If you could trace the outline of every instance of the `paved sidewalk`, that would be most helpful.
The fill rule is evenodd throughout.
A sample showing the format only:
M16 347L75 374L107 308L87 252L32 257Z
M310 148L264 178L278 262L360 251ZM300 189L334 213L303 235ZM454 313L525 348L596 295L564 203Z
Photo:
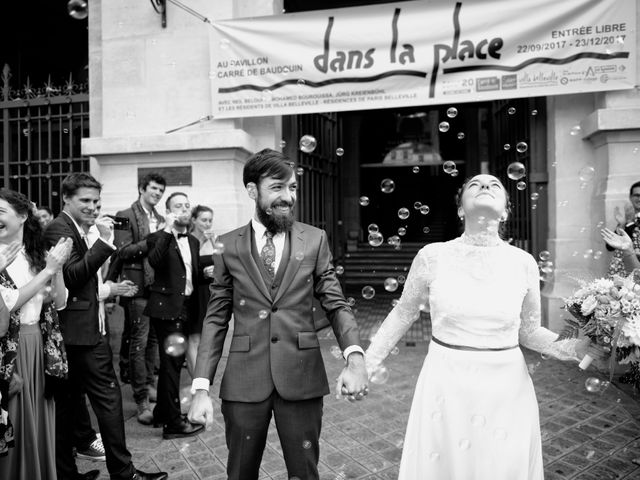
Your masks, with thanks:
M569 479L581 480L640 479L640 466L631 461L640 457L640 397L634 396L629 388L620 389L614 383L602 393L588 393L584 386L585 379L593 375L605 380L605 375L593 371L581 372L575 364L543 359L538 353L526 351L525 355L530 366L540 407L546 480ZM390 378L385 385L373 385L366 400L353 404L330 395L325 398L320 464L321 478L326 480L369 479L396 480L405 429L414 387L429 344L419 337L428 335L428 326L423 323L415 326L399 347L399 354L390 356L385 363L390 371ZM161 430L139 425L135 419L130 386L124 385L127 440L138 468L149 471L164 470L170 472L170 479L224 479L227 453L224 436L224 425L217 399L220 375L225 364L221 364L212 391L216 416L213 430L189 439L162 441ZM262 465L261 479L288 479L277 435L272 424ZM357 301L358 317L372 319L362 325L363 340L367 338L378 313L381 320L390 307L390 299L378 298L376 302ZM330 351L336 340L321 338L321 345L329 378L335 380L344 362L334 357ZM81 471L99 467L102 471L101 479L109 478L103 462L78 461ZM188 409L188 374L183 375L183 408Z

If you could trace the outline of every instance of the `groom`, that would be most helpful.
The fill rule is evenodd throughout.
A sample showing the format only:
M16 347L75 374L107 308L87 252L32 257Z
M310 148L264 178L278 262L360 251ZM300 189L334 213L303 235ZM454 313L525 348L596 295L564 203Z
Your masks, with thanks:
M347 363L338 380L339 391L351 399L360 399L367 393L367 376L356 321L344 297L334 271L326 234L323 230L294 221L293 209L296 199L296 176L287 158L275 150L265 149L249 158L244 168L243 180L249 196L255 203L255 215L247 225L220 237L225 247L222 255L215 255L215 275L203 328L192 389L195 394L189 414L190 422L212 424L213 409L208 390L220 359L230 319L234 315L234 330L220 392L228 450L227 473L229 479L246 480L257 479L272 413L278 430L289 478L317 479L323 396L330 392L313 320L312 299L317 297L326 313Z

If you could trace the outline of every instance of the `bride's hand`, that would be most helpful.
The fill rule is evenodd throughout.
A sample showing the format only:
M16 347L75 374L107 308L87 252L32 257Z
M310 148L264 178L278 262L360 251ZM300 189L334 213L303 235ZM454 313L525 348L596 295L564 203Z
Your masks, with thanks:
M610 246L618 250L627 251L633 252L634 249L632 240L629 236L624 230L619 228L614 232L607 228L601 229L601 234L605 242Z

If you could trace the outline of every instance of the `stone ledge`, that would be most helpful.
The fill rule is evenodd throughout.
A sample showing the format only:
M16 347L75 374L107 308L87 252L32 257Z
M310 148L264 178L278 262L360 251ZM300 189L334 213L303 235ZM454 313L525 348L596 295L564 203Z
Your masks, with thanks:
M597 134L625 130L636 130L640 129L640 107L631 107L627 108L619 108L597 109L584 119L580 123L583 139L588 139Z
M128 137L91 137L82 139L82 154L86 156L98 156L139 153L155 153L222 149L241 149L251 152L256 150L255 140L244 130L236 129L225 129L212 131L186 132Z

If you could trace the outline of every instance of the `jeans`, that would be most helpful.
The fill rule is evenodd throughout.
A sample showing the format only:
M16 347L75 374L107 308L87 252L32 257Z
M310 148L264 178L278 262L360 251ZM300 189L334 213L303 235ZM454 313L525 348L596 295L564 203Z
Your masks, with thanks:
M158 354L157 337L149 319L143 312L147 303L147 299L141 297L129 299L126 304L130 319L129 362L130 378L135 402L139 403L147 399L148 393L148 385L154 385L154 369Z

